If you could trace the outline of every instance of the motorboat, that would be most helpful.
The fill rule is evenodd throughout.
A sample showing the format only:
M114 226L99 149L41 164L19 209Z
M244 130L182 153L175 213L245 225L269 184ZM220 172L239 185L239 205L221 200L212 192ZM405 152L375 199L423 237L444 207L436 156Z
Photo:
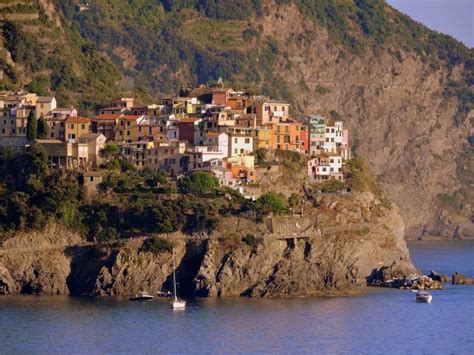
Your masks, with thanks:
M417 302L426 303L431 303L432 301L432 296L429 292L425 291L418 291L416 294L416 300Z
M143 291L138 293L134 296L129 298L130 301L146 301L150 300L154 298L154 296L148 294L147 292Z
M177 296L176 278L176 274L175 269L176 271L175 261L175 257L174 246L172 250L173 254L173 300L171 303L171 308L174 310L184 310L186 306L186 301L184 300L179 300Z

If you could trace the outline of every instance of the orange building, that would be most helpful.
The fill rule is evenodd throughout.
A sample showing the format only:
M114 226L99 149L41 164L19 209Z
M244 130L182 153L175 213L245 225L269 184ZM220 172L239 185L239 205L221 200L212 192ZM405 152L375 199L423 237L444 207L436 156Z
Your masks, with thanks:
M296 122L283 122L279 123L272 124L273 138L272 142L273 146L273 149L289 150L292 151L300 152L301 128L301 124Z

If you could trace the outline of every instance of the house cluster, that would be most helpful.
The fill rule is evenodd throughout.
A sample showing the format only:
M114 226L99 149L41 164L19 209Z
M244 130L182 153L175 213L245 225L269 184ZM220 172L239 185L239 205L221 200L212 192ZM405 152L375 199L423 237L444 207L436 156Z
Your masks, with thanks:
M0 92L0 144L23 148L27 144L26 133L27 117L32 110L36 118L43 117L49 126L49 137L37 141L46 149L52 167L62 168L87 168L99 165L103 158L101 152L108 142L118 146L119 152L114 158L128 161L140 170L146 168L164 172L175 177L197 169L211 170L226 186L256 181L254 152L259 149L295 151L309 156L307 173L310 180L343 179L342 167L345 160L350 159L349 133L341 121L315 115L296 117L290 115L290 103L227 88L220 85L214 87L202 86L174 97L164 97L159 104L137 105L133 98L115 98L92 117L81 117L75 108L58 108L54 97L43 97L28 93Z

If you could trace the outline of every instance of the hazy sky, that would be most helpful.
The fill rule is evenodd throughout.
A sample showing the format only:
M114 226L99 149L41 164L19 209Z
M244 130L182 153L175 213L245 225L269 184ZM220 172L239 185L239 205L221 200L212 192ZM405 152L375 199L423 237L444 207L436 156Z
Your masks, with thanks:
M461 41L470 47L474 47L474 0L386 0L390 5L430 28L448 34Z

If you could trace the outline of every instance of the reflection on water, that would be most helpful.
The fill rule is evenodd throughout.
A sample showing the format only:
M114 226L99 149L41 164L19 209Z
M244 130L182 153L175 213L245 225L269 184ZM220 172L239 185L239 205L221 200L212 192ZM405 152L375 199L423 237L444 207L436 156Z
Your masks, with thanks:
M308 353L320 352L329 353L474 353L474 321L474 286L449 287L444 291L435 292L433 304L417 304L412 293L405 291L378 289L367 289L362 296L335 298L305 299L200 299L190 301L185 312L172 312L166 300L157 300L147 303L129 302L125 299L104 299L53 297L0 297L0 353L34 352L101 353L117 352L138 353L210 353L249 352ZM410 248L414 260L423 271L434 269L440 272L460 271L474 276L472 243L461 247L455 243L443 248L434 244L423 246L411 243Z

